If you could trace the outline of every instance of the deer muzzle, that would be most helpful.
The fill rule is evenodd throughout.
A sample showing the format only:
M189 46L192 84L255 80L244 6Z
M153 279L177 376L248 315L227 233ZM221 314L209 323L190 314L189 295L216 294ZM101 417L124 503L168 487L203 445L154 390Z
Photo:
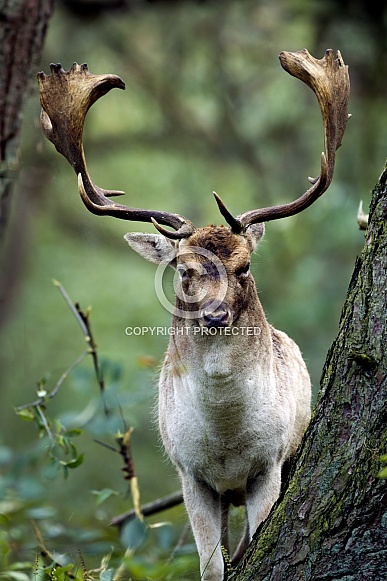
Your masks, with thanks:
M211 301L205 304L200 310L200 321L203 326L215 328L221 328L230 326L232 323L232 319L233 319L231 311L229 307L225 302L218 303Z

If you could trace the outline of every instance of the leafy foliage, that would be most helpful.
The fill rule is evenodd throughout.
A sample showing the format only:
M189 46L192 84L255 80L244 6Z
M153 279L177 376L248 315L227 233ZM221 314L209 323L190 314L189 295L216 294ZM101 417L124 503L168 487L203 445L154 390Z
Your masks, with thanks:
M184 554L188 547L180 547L171 560L171 534L163 532L171 527L171 523L146 524L141 513L140 497L130 444L133 427L119 434L115 438L118 448L102 443L106 447L120 454L124 463L125 479L130 481L130 489L136 517L124 523L120 531L120 543L101 557L99 566L89 570L82 552L78 548L78 557L75 562L73 554L59 554L47 547L37 522L41 523L48 538L57 538L56 527L63 528L55 520L58 510L48 505L42 505L41 489L36 478L32 477L25 491L18 489L16 474L0 480L5 500L0 507L3 523L7 529L0 538L2 571L0 578L24 581L30 578L26 573L30 572L34 581L48 579L58 581L69 579L116 581L123 579L129 573L139 577L152 575L153 579L173 579L177 573L183 578L190 579L190 573L184 577L191 567L193 546ZM104 372L109 368L106 363L100 368L98 354L90 326L90 309L85 315L78 304L73 305L61 284L56 282L68 305L79 321L87 343L91 345L61 377L50 392L47 388L48 375L38 382L37 391L38 400L18 407L16 413L20 419L33 422L37 428L39 444L35 449L34 463L43 462L43 472L46 478L52 479L62 475L66 481L70 471L82 466L84 453L78 451L73 439L82 435L88 429L78 427L66 428L60 420L49 415L48 404L57 395L64 382L83 360L86 354L92 355L97 383L105 388ZM101 545L107 547L104 530L74 531L67 529L60 532L60 536L68 536L73 545L78 540L87 544L88 551L100 553ZM14 542L19 542L21 547L28 545L27 539L31 532L33 528L36 539L35 557L33 561L9 560L15 551ZM120 493L112 488L90 491L95 495L97 507ZM105 392L101 390L102 405L95 409L95 416L101 413L110 420L114 411L109 409ZM0 461L6 465L10 464L13 456L11 449L4 447L0 449ZM148 554L151 546L154 562L143 560L142 553ZM126 548L123 558L120 552L119 544ZM36 487L36 496L30 492Z

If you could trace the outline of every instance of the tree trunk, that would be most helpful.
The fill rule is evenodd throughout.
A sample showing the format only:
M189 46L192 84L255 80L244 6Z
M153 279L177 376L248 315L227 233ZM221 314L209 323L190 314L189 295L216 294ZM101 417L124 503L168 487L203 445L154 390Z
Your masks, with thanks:
M387 453L387 360L386 356L387 334L387 165L374 191L370 211L369 226L362 255L357 260L340 321L339 333L328 355L323 372L319 397L311 422L292 470L291 479L269 518L259 529L242 563L229 577L234 581L261 580L376 580L387 579L387 481L377 477L381 467L380 456Z
M19 131L22 119L21 112L30 87L30 83L40 59L47 23L52 11L53 0L3 0L0 4L0 241L2 241L7 223L13 182L17 174Z

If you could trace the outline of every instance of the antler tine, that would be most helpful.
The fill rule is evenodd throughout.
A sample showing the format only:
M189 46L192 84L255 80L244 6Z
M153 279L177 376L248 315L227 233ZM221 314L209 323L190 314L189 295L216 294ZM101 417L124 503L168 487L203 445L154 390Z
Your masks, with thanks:
M236 234L242 233L243 227L239 219L234 217L229 211L220 197L216 192L213 192L216 201L220 212L230 226L232 231Z
M176 232L164 231L176 238L188 237L194 230L193 224L178 214L135 208L112 202L108 197L125 194L124 192L113 190L104 190L93 183L87 171L82 139L84 123L87 112L93 103L113 88L125 89L125 85L121 78L115 75L90 75L86 64L79 65L75 62L69 71L65 72L60 64L50 64L51 75L46 75L42 72L38 73L41 107L41 124L46 137L54 144L56 148L70 163L78 176L78 186L81 197L87 208L94 214L104 214L127 220L149 222L153 219L160 223L173 228Z
M321 156L321 169L319 178L309 180L313 185L299 198L287 204L257 209L240 214L235 220L242 225L243 230L253 223L265 222L297 214L309 206L325 192L331 183L333 177L335 161L335 151L339 149L349 116L347 110L350 88L348 68L345 64L339 50L335 60L331 49L327 50L323 59L319 60L312 57L308 51L305 49L298 52L282 52L279 57L282 67L290 74L305 82L315 93L319 103L324 124L324 151Z

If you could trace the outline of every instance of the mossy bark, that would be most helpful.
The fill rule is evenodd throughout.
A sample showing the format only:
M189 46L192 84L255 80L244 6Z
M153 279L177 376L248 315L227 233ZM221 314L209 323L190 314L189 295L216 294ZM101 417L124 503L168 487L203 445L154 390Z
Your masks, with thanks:
M51 15L53 0L3 0L0 4L0 242L2 238L7 224L13 182L17 174L19 134L22 109L39 61L48 20Z
M269 518L258 530L243 561L231 576L232 581L271 580L376 580L387 579L387 481L377 477L381 467L380 456L387 453L387 220L387 165L374 191L370 211L369 225L362 254L357 260L342 313L338 335L328 354L322 376L319 398L309 427L292 469L291 479Z

